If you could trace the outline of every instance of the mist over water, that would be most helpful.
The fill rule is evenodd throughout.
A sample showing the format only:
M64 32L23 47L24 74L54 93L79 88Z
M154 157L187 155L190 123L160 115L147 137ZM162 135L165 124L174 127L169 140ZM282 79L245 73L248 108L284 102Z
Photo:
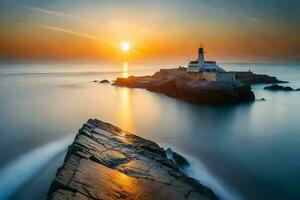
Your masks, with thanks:
M165 149L170 148L171 146L171 150L174 151L184 157L188 163L188 165L183 167L181 170L186 174L191 177L199 181L206 186L212 189L215 193L220 199L221 200L239 200L243 197L239 195L237 191L236 191L228 185L223 184L220 180L211 173L210 170L205 167L201 161L194 158L185 153L180 149L175 149L177 148L172 145L168 144L158 144ZM167 157L168 159L172 159L174 158L167 153Z
M184 170L186 174L198 180L203 184L210 188L213 188L213 190L221 200L238 200L242 199L236 191L235 191L227 185L223 184L215 177L211 174L211 173L202 163L187 155L183 155L188 161L190 165Z
M31 178L40 170L52 159L56 156L60 154L61 152L66 151L67 146L72 143L74 139L73 135L66 137L62 138L58 141L54 141L37 148L22 155L21 155L0 169L0 189L1 187L0 199L8 199L16 192L19 187Z
M188 172L196 178L209 185L227 199L274 199L297 199L300 195L300 157L300 128L299 124L300 110L300 92L272 92L263 90L264 85L252 86L257 98L265 97L267 101L257 101L253 103L230 106L218 106L196 105L144 90L115 87L108 84L99 84L92 81L105 79L112 80L120 76L153 74L159 67L128 66L129 72L123 71L123 66L73 65L54 65L22 64L24 65L0 65L0 152L5 152L0 155L0 186L0 199L5 196L20 194L25 195L26 191L33 191L33 187L37 187L38 178L41 167L45 170L57 170L50 168L49 162L65 150L71 141L61 140L72 133L76 134L78 129L90 118L98 118L104 121L112 123L140 136L161 143L169 144L176 149L180 149L185 153L192 164ZM250 70L259 73L264 73L276 76L280 79L290 81L289 85L296 88L300 88L300 65L294 64L222 64L226 70ZM51 182L51 178L38 185L45 194ZM15 178L15 172L20 172L22 178ZM9 185L13 185L12 189L7 189ZM23 170L18 170L17 166Z

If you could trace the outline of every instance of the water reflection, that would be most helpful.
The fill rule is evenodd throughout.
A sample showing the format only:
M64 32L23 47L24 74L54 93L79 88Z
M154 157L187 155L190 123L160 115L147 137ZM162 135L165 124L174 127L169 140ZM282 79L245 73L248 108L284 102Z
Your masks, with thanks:
M118 104L119 108L117 111L117 118L119 122L122 129L126 130L135 131L134 126L132 110L132 101L131 96L132 98L131 92L129 88L121 88L123 87L117 89L119 90L118 94L119 94L117 106Z
M128 63L126 62L123 63L122 76L124 78L128 78Z
M53 141L70 133L75 133L79 126L89 118L98 118L111 123L143 137L160 143L171 144L176 149L181 149L201 163L216 177L225 185L229 185L251 199L295 199L299 199L300 162L299 155L300 144L299 129L300 98L299 93L287 93L271 92L263 90L263 86L253 86L257 97L265 97L266 101L234 106L219 107L199 106L155 93L140 89L131 89L91 83L93 80L114 79L121 75L114 72L122 69L121 77L129 77L128 62L117 68L101 67L86 68L82 66L48 66L38 66L34 69L27 65L16 67L10 66L5 69L1 66L0 75L0 135L1 139L0 150L5 153L0 155L0 165L2 169L21 154L28 155L30 151L40 147L49 141ZM300 87L299 67L267 67L260 65L252 71L260 73L269 73L277 76L281 79L294 81L290 85L296 88ZM22 192L37 191L36 194L43 195L43 191L47 191L51 181L30 181L24 188L22 185ZM153 68L146 71L130 66L130 75L146 75L155 73ZM35 160L28 158L32 165L41 165L39 159L43 159L47 156L34 156ZM18 164L26 176L36 169L30 165L30 170L26 171L24 166ZM61 85L80 84L80 90L61 86ZM248 68L228 68L228 70L247 70ZM6 171L5 175L10 178L9 183L15 180ZM43 72L47 69L52 73L36 73L37 69ZM14 75L6 76L11 70L15 70ZM0 185L0 199L4 189ZM21 183L23 176L16 176ZM0 182L7 182L1 177ZM64 73L71 71L72 75ZM11 169L15 173L19 170ZM49 169L48 163L45 168Z

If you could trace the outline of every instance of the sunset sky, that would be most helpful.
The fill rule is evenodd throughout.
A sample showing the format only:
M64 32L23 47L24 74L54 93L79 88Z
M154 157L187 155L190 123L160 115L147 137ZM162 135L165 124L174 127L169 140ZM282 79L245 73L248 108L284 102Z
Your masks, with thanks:
M135 62L184 61L196 57L197 49L202 43L207 53L208 58L224 62L271 62L300 61L300 1L295 0L176 0L147 1L143 0L50 0L0 0L0 60L5 61L90 61L115 62L122 60L127 60ZM125 41L129 41L131 48L128 52L121 51L120 44Z

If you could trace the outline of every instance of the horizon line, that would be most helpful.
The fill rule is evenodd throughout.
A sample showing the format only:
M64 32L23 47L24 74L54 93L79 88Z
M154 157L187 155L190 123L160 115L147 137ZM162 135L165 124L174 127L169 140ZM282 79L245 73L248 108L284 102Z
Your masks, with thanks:
M182 65L182 61L147 61L140 61L142 62L136 61L131 61L133 62L127 61L119 61L121 62L115 61L109 62L105 61L93 60L88 61L86 60L79 60L75 61L67 60L0 60L0 64L77 64L75 63L82 64L97 64L112 65L120 63L128 62L130 64L139 64L139 65L144 64L148 65L151 64L156 64L154 65L163 64L178 65L178 67ZM218 62L216 63L223 64L300 64L300 61L253 61L255 62L247 61L221 61L223 62ZM187 62L186 65L188 64Z

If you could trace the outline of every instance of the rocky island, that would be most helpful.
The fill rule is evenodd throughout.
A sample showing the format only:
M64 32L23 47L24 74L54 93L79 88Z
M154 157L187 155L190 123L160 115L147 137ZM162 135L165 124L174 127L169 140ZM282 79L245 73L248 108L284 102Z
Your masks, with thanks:
M151 91L165 94L169 96L197 103L222 104L231 104L243 102L250 102L255 100L255 96L251 89L249 85L245 84L240 81L225 82L219 81L210 81L202 79L196 78L188 73L185 68L175 68L173 69L162 69L158 72L151 76L133 77L133 76L126 78L117 78L113 84L119 86L134 88L143 88Z
M187 162L183 157L169 149L165 150L152 141L147 140L126 132L115 126L96 119L90 119L79 131L72 145L69 146L68 151L63 166L58 170L57 175L50 188L46 199L51 200L73 199L92 200L115 200L119 199L138 200L168 199L173 200L177 199L217 200L218 198L213 191L196 180L183 173L181 169Z
M250 71L246 72L228 72L220 66L218 65L216 61L209 61L205 60L203 46L198 49L198 59L190 61L187 67L182 67L171 69L162 69L151 76L134 77L132 76L128 78L117 78L112 85L134 88L143 88L155 92L161 93L176 98L196 103L221 104L234 104L244 102L251 102L255 100L255 96L251 89L250 85L257 84L284 83L284 81L279 80L275 77L260 74L256 74Z

